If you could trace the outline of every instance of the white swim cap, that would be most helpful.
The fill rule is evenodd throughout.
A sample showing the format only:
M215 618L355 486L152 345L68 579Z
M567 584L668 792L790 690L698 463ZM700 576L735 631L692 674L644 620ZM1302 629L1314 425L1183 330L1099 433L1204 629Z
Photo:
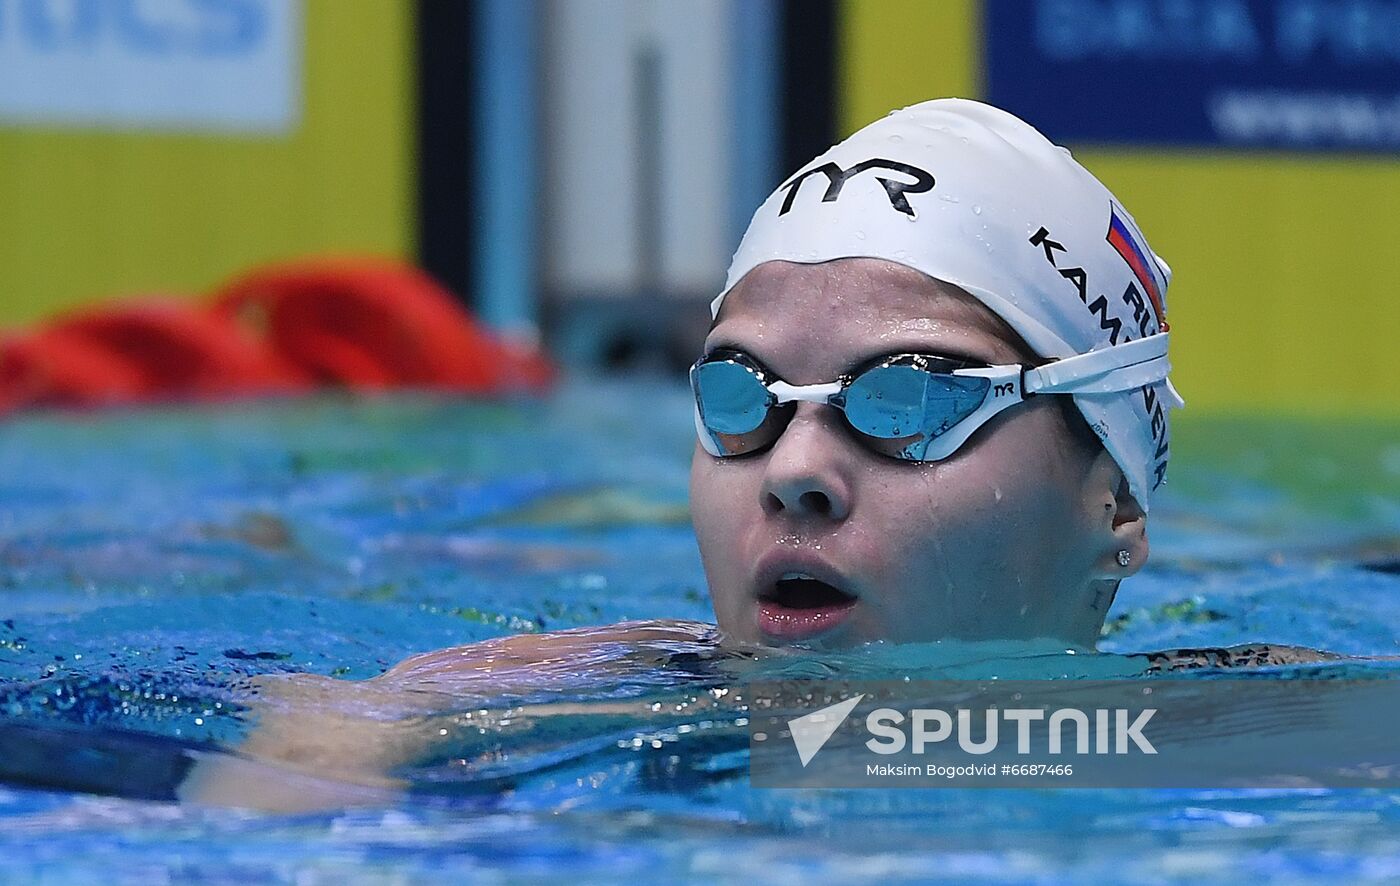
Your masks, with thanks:
M811 264L855 256L890 260L964 289L1006 321L1041 358L1065 358L1160 334L1163 353L1166 339L1165 298L1171 270L1151 251L1131 216L1093 175L1023 120L988 105L970 100L942 99L912 105L871 124L830 149L777 189L756 212L732 261L724 290L711 304L716 318L725 295L753 268L772 259ZM1146 510L1151 492L1163 483L1169 452L1168 409L1184 405L1162 369L1155 380L1124 390L1075 392L1075 403L1126 476L1135 499Z

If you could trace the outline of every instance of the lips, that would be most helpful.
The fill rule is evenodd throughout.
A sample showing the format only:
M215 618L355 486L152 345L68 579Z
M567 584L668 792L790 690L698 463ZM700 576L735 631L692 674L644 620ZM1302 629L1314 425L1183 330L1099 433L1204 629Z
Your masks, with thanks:
M859 600L848 581L824 564L817 562L795 563L790 560L773 559L760 564L757 577L758 625L761 631L772 639L782 641L806 640L833 630L850 616Z

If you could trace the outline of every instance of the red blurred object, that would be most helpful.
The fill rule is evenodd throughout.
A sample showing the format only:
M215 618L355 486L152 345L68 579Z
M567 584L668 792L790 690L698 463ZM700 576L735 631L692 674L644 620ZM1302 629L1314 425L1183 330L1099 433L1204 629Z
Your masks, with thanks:
M181 301L148 301L88 310L63 317L34 332L0 340L0 412L40 405L99 405L168 398L203 398L301 391L321 382L373 389L407 386L486 394L515 390L539 391L554 380L554 368L538 351L504 342L485 330L432 278L412 267L386 260L339 259L304 261L260 269L234 281L215 296L212 309Z
M128 401L139 397L143 387L137 371L118 358L85 341L57 332L43 330L23 337L13 337L0 344L0 412L26 407L65 404L95 405Z
M306 376L262 347L255 339L198 306L178 301L151 301L73 313L26 337L11 340L0 353L0 406L15 408L36 405L96 405L173 397L202 398L306 389Z
M510 345L487 332L432 278L415 268L383 260L347 259L296 263L260 269L233 282L216 296L215 311L261 331L271 349L315 379L364 388L411 386L484 393L515 389L535 390L550 384L555 372L538 352Z

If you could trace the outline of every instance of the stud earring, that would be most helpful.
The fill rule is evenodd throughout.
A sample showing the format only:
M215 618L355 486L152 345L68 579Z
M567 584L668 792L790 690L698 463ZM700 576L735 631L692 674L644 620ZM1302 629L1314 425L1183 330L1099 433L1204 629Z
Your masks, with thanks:
M1120 567L1127 567L1131 560L1131 554L1127 549L1123 549L1117 552L1117 562Z

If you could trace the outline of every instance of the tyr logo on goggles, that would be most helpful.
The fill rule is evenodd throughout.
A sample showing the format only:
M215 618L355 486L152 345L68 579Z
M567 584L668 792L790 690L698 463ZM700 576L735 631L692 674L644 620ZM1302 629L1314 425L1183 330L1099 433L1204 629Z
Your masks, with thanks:
M981 366L945 357L923 354L900 354L884 357L830 383L798 386L782 381L746 353L720 349L699 359L690 369L697 431L704 450L715 457L726 457L758 452L778 441L801 400L837 407L864 447L879 454L903 460L930 462L947 458L993 416L1037 393L1103 393L1137 388L1163 379L1171 369L1166 358L1166 332L1127 343L1055 361L1034 369L1016 365Z

